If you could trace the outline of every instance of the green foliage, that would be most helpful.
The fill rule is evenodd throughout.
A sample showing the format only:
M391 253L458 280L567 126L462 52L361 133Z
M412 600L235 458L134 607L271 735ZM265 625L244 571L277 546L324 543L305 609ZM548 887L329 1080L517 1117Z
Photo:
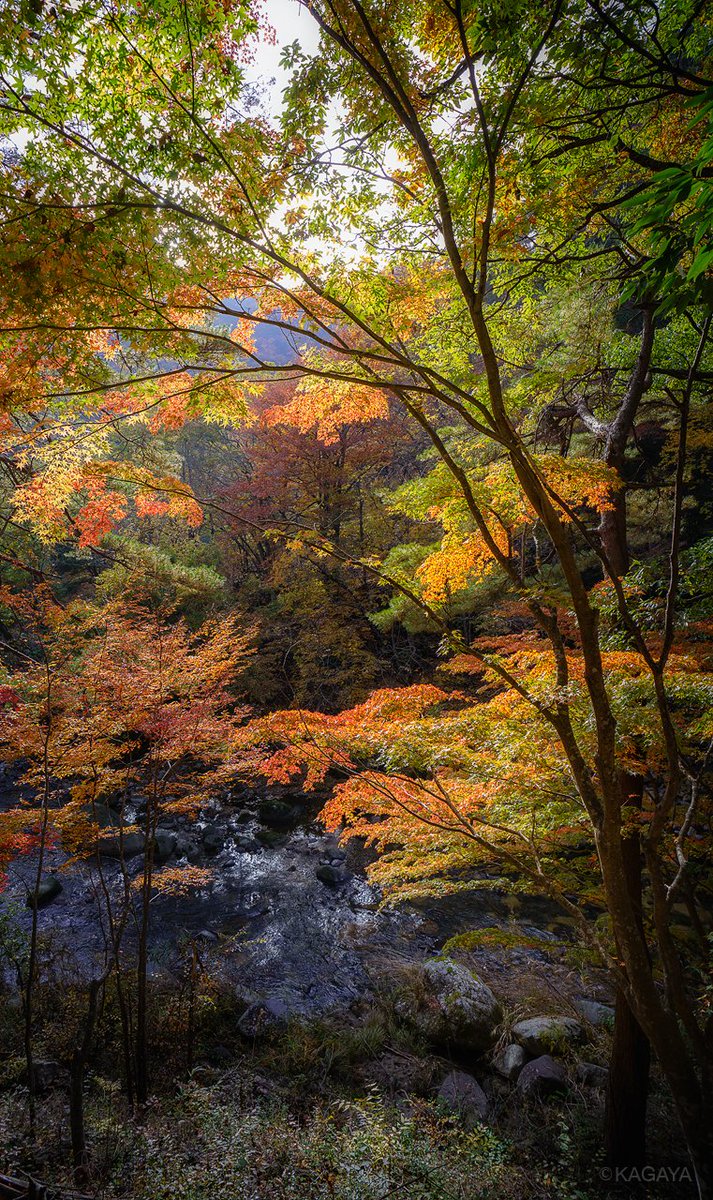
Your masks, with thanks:
M113 535L107 540L107 548L116 561L99 575L96 586L99 601L106 602L121 598L128 604L140 603L151 609L179 614L195 625L211 611L225 607L227 602L226 582L213 567L204 563L186 561L187 555L179 546L172 551L123 536ZM188 547L190 556L195 558L197 554Z
M438 1116L431 1106L417 1103L409 1116L391 1108L376 1095L323 1108L301 1123L283 1108L239 1112L229 1100L218 1100L213 1092L192 1088L183 1092L172 1122L154 1123L139 1134L121 1169L123 1187L130 1173L135 1200L168 1200L178 1195L188 1200L251 1200L257 1196L278 1200L380 1200L391 1191L405 1190L413 1200L461 1200L464 1179L468 1179L472 1200L497 1200L515 1195L511 1168L507 1164L505 1146L493 1132L483 1127L469 1134ZM201 1147L200 1156L195 1154L194 1139Z
M713 226L713 86L688 100L692 110L691 128L702 125L704 130L702 143L691 163L667 165L656 172L647 187L629 200L624 207L633 211L635 218L632 235L645 234L649 258L640 278L634 278L623 295L630 296L647 291L661 297L658 309L659 313L682 312L699 302L709 307L713 302L713 243L710 236Z

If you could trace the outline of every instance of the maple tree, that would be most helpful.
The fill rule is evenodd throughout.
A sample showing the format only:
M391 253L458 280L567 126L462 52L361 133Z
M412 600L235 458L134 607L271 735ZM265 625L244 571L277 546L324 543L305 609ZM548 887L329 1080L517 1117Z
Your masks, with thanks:
M157 831L161 818L197 815L222 779L222 765L229 752L231 726L241 718L233 686L250 657L249 640L230 618L204 627L194 636L183 623L168 624L166 617L121 605L98 608L78 602L63 609L41 593L30 600L5 593L2 602L24 629L27 651L14 650L20 664L4 686L8 701L0 716L0 744L7 759L20 761L22 781L43 798L39 817L32 801L0 813L0 836L5 853L40 845L34 883L32 937L25 992L27 1075L32 1078L32 997L38 969L37 898L48 850L53 841L65 852L65 869L78 858L88 859L97 875L97 893L108 932L103 961L89 983L87 1013L72 1056L71 1126L74 1166L81 1176L85 1163L83 1079L101 995L109 977L114 976L124 1031L126 1082L129 1098L145 1104L148 1089L147 1000L148 941L153 900L161 893L179 895L210 884L211 871L189 865L161 867L155 860ZM135 1019L129 1017L122 975L122 949L130 916L137 926ZM118 889L105 875L104 852L119 858L121 882ZM136 812L138 788L144 795L144 813Z

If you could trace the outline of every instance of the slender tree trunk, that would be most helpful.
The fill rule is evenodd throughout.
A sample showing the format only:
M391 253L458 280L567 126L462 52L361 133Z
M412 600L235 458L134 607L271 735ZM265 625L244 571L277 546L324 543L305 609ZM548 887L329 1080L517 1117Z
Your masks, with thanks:
M154 768L154 777L147 807L144 825L145 839L143 876L141 893L142 901L137 972L137 998L135 1072L136 1099L139 1106L144 1106L148 1098L147 976L150 909L153 869L154 843L158 809L157 781Z
M620 988L617 992L615 1008L614 1034L610 1058L604 1132L606 1162L613 1167L640 1167L646 1162L646 1116L650 1068L650 1044L630 1007L624 991ZM622 840L622 854L627 886L640 928L643 933L642 910L642 856L638 828L633 828ZM622 792L627 807L641 811L643 781L641 776L627 775L622 778Z
M34 893L31 898L32 920L26 984L23 996L24 1034L24 1049L27 1075L29 1128L30 1138L34 1140L36 1132L36 1095L33 1044L34 991L37 968L39 905L39 892L44 866L49 818L50 784L50 760L49 749L52 730L52 677L50 665L45 661L47 715L43 741L43 791L39 851L35 876Z
M98 979L94 979L90 982L87 1012L83 1027L78 1035L73 1052L70 1069L70 1128L73 1169L76 1182L84 1184L87 1180L87 1159L84 1116L84 1081L86 1065L96 1022L101 992L106 975Z
M628 572L630 564L627 542L627 502L626 489L623 485L615 494L612 500L612 507L604 511L601 516L599 530L603 550L614 573L622 578Z

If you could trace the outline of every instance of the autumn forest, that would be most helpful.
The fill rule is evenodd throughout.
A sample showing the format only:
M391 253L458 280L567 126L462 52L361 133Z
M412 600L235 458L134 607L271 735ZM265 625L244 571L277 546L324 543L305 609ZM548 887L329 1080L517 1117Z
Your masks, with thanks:
M0 1200L662 1200L713 1197L713 328L713 6L695 0L0 0Z

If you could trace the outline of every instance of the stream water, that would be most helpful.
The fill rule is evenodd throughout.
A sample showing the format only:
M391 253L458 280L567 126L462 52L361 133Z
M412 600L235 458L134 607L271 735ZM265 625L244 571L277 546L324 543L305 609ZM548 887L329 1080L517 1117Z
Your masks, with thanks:
M176 844L166 863L171 867L191 862L212 871L209 884L180 896L158 895L152 900L150 971L157 983L173 984L184 971L189 946L198 947L201 958L212 963L246 1003L270 998L290 1013L308 1015L351 1006L371 992L373 973L389 963L418 960L439 947L451 932L486 925L507 925L513 921L513 899L478 890L417 907L385 908L357 866L302 808L288 830L265 830L256 814L217 806L190 827L179 821L166 833ZM61 881L62 891L39 912L39 928L46 945L43 957L56 977L86 976L101 958L104 944L100 880L95 860L70 862L58 847L47 852L46 871ZM25 901L35 884L36 859L32 854L12 863L0 908L17 925L29 932L32 914ZM534 899L518 916L521 926L551 938L552 906ZM102 857L102 874L108 890L118 900L124 888L119 862ZM125 940L129 952L136 938L136 920L127 924ZM129 873L138 872L141 856L128 860Z

